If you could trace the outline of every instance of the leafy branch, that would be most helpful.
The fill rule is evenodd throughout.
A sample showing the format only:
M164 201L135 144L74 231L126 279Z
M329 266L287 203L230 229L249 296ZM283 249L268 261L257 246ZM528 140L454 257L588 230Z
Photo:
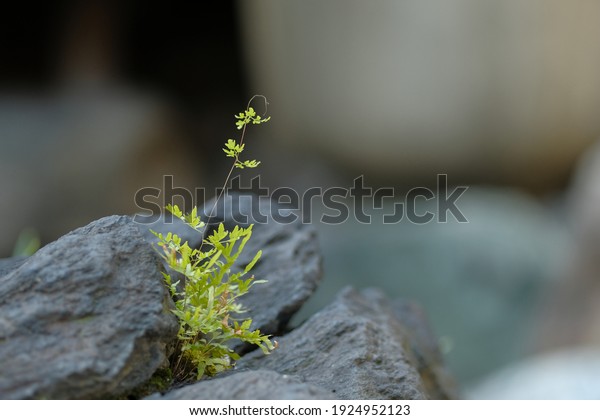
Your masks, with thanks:
M228 139L223 150L226 156L235 159L226 177L223 185L215 202L212 207L208 217L209 222L213 215L217 205L223 194L229 184L233 171L237 168L241 169L248 168L255 168L262 162L254 160L249 160L241 161L240 156L245 147L244 143L247 126L250 124L258 125L269 121L271 117L265 117L268 110L268 102L266 97L262 95L254 95L249 101L245 110L235 116L237 129L242 131L239 142L234 139ZM261 98L264 102L265 110L263 115L258 115L251 105L256 98Z

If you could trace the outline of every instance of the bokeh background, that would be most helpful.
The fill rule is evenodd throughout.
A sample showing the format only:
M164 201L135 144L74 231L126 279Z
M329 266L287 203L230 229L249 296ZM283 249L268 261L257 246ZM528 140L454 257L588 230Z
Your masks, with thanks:
M324 253L324 285L294 321L300 322L328 302L343 285L382 287L389 295L413 298L425 308L449 366L467 398L599 398L600 392L600 152L595 145L600 137L600 0L530 0L326 1L257 0L204 3L172 2L155 5L139 1L56 1L33 5L13 3L1 13L0 77L0 258L23 252L32 239L46 243L75 228L108 214L137 212L133 194L142 187L162 187L162 175L173 175L177 187L214 189L225 177L228 163L219 150L226 139L237 135L232 118L256 92L269 97L271 122L248 133L250 156L264 161L259 170L263 187L292 187L301 192L310 187L351 186L354 178L363 174L368 187L393 187L400 202L412 187L436 187L436 174L447 174L450 184L470 186L457 203L470 223L459 223L450 216L448 223L383 225L382 216L394 203L373 212L372 223L320 224L319 217L325 210L316 204L311 210ZM435 208L435 203L421 201L420 210Z

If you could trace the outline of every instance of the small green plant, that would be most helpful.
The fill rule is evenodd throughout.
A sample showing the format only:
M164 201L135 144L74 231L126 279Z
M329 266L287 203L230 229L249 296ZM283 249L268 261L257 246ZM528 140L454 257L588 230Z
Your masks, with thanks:
M39 250L41 243L40 237L38 233L35 229L31 228L26 228L20 232L16 242L14 246L13 253L13 257L20 256L30 256Z
M257 252L248 264L240 271L235 271L234 267L252 234L252 225L246 228L237 226L228 232L222 223L212 233L205 238L198 249L193 249L177 235L170 233L165 235L152 231L158 239L159 252L170 269L182 275L183 283L164 272L164 280L175 302L174 313L179 321L177 360L173 369L175 379L186 380L194 370L197 380L206 375L210 376L229 368L240 357L230 346L231 340L237 339L260 347L267 354L276 347L277 343L272 343L267 335L251 329L252 319L237 319L245 310L237 299L246 293L252 285L264 282L264 280L256 280L249 273L261 256L261 251ZM199 219L196 208L185 215L176 205L167 205L166 210L200 233L207 227L217 203L226 187L235 168L254 168L261 163L255 160L241 160L240 156L244 149L244 140L247 124L262 124L271 118L258 115L250 105L257 95L250 100L245 111L235 116L237 129L242 130L241 140L228 139L224 149L225 155L234 159L221 192L209 214L207 224Z

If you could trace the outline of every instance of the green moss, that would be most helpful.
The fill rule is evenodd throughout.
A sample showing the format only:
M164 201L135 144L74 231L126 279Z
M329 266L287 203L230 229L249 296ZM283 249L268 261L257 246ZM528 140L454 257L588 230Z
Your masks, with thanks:
M150 395L158 392L163 393L169 389L173 383L173 375L171 369L167 367L167 368L158 369L147 382L139 386L129 393L122 399L142 399Z

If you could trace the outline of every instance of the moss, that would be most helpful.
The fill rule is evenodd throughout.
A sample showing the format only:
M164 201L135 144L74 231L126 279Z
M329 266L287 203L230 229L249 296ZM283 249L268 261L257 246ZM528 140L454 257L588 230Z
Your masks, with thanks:
M142 399L154 393L158 392L163 393L171 387L173 383L173 375L171 370L169 367L158 369L148 381L129 392L125 399Z

